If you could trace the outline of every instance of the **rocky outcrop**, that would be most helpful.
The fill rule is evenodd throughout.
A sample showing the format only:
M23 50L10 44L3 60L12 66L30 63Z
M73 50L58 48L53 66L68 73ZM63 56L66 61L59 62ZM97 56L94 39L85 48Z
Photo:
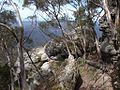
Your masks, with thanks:
M35 90L79 90L80 86L81 86L83 81L82 80L80 74L80 73L77 66L78 66L73 56L72 55L68 57L68 58L63 61L56 60L58 61L53 60L49 60L49 61L44 63L41 67L41 73L43 77L41 77L42 79L38 78L40 79L37 81L41 81L38 83L40 84L36 86Z
M79 89L83 82L78 68L79 68L78 65L76 58L75 59L73 55L69 55L65 58L61 60L60 58L53 59L48 57L48 56L45 52L45 48L37 48L30 51L29 52L31 56L31 58L33 62L28 58L26 53L23 55L26 57L25 60L25 66L27 74L27 79L29 90L79 90ZM58 47L62 48L61 47L57 45Z
M68 58L69 54L68 55L67 45L69 48L70 52L75 58L82 57L84 53L83 49L79 41L79 39L77 39L74 41L72 41L68 39L64 40L63 38L57 38L57 39L49 41L46 45L45 48L45 52L48 56L50 59L57 60L64 60Z

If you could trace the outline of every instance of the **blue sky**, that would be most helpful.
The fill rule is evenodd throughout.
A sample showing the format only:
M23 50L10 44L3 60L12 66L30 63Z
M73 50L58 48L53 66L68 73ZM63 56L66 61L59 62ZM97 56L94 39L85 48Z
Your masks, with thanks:
M23 3L23 0L13 0L17 5L21 16L23 21L28 21L27 17L35 15L37 15L39 21L44 21L43 17L44 19L45 17L48 21L49 19L49 17L43 12L39 10L38 9L35 13L36 7L33 5L28 6L30 7L22 7ZM65 14L67 13L69 16L69 17L74 19L73 11L77 10L75 9L70 5L64 5L66 6L62 7L62 14L66 13ZM12 10L14 9L10 6L4 5L5 10L6 9ZM105 13L103 11L100 16L101 16ZM4 0L0 0L0 2L6 1ZM2 4L3 3L0 3L0 9ZM98 9L99 12L101 9ZM95 18L96 20L96 17Z
M22 18L22 20L26 20L27 17L30 16L34 15L36 13L34 13L36 9L37 8L33 5L28 6L30 7L22 7L22 3L24 3L22 1L24 0L13 0L17 5L21 16ZM4 5L3 9L4 8L10 10L15 10L10 6ZM43 12L42 15L44 16L46 15L43 15ZM3 0L0 0L1 1ZM0 6L1 6L1 5L0 4ZM41 11L40 10L40 12L41 12Z
M22 6L23 4L23 0L11 0L17 4L20 14L22 18L22 20L26 21L27 19L27 17L35 15L38 17L38 20L43 21L45 20L43 18L49 19L49 17L43 12L39 10L38 9L35 13L36 7L33 5L29 5L28 7L24 7ZM70 18L74 18L73 13L72 9L73 10L75 11L75 10L72 6L68 5L64 5L66 6L62 7L62 16L65 12L66 13L68 14ZM8 9L12 10L14 9L10 6L4 5L3 8L7 9L10 10ZM0 2L6 1L4 0L0 0ZM2 4L1 2L0 9Z
M19 11L23 21L27 21L28 20L27 17L35 15L39 18L36 18L40 21L44 21L43 17L44 18L48 20L49 20L49 17L43 12L39 10L38 9L35 13L36 7L34 5L30 5L27 7L23 7L22 4L23 6L23 1L25 0L11 0L16 3L19 9ZM77 10L70 5L64 5L64 7L62 7L62 9L61 14L64 15L64 13L68 15L69 17L74 19L73 11ZM14 9L10 6L4 5L4 8L7 9L13 10ZM0 0L0 2L7 1L5 0ZM101 17L104 13L103 11L101 14ZM2 4L1 2L0 9ZM98 9L99 12L101 9Z

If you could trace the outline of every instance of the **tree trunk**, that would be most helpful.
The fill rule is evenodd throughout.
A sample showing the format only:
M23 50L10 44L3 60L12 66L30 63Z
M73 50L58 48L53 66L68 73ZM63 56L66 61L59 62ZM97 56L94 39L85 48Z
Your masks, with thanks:
M27 86L26 83L27 85L26 80L25 67L24 63L23 50L23 43L24 39L23 41L24 33L24 28L21 18L19 11L16 5L13 1L9 0L10 3L13 7L15 11L17 19L18 19L19 29L20 27L20 33L19 40L17 46L18 56L20 63L20 71L21 69L20 74L20 90L27 90Z
M18 48L17 46L18 50L18 56L20 63L20 90L27 90L26 87L26 78L25 69L24 62L23 53L23 49L20 42L19 44L18 42Z
M9 55L7 55L8 62L10 69L10 79L11 81L10 86L10 90L14 90L14 78L12 70L12 66L11 65L12 63Z
M117 9L116 14L115 18L116 16L115 23L115 27L116 29L118 25L119 27L120 23L119 25L120 21L120 4L119 0L117 0Z
M10 68L10 72L11 82L11 90L15 90L14 87L14 77L11 69Z
M86 30L83 30L82 36L83 42L83 47L84 53L83 58L86 59Z
M102 0L104 10L105 10L107 20L110 25L111 23L112 19L111 21L111 16L110 12L108 8L108 1L106 0Z
M14 81L13 70L12 63L13 65L12 60L12 59L10 55L10 51L9 53L6 43L6 42L3 41L3 46L5 50L7 59L8 61L8 65L10 69L9 68L10 72L10 83L11 81L10 86L10 90L14 90Z

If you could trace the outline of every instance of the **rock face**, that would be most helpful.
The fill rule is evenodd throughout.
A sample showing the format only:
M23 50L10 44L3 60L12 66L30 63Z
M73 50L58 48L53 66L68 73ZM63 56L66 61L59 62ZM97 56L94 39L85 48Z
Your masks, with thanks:
M81 86L83 81L82 81L78 68L76 64L77 64L73 56L72 55L67 58L69 59L67 59L63 62L64 61L60 62L62 61L48 60L50 61L45 64L47 65L43 64L44 65L40 68L42 68L42 73L41 71L42 77L44 74L44 80L41 80L38 86L36 86L35 90L79 90L80 86ZM43 68L43 67L47 67L48 68Z
M108 69L108 72L111 74L109 74L112 80L111 79L112 86L114 90L120 90L120 65L119 61L120 57L120 52L119 37L119 28L118 30L116 26L114 27L115 22L116 24L115 19L116 13L116 9L115 5L114 8L111 4L110 9L111 7L110 11L112 12L111 14L111 18L113 25L111 23L110 25L106 18L105 16L105 14L102 18L100 22L101 23L100 26L101 28L100 29L103 33L102 37L101 38L101 49L102 59ZM116 4L115 2L114 5Z
M29 89L30 90L82 90L84 87L81 88L82 82L84 86L84 84L80 74L79 70L81 70L79 66L80 66L77 60L78 58L75 57L74 54L77 53L82 56L82 54L80 49L80 47L76 53L72 47L72 46L68 49L70 49L70 53L68 53L67 49L64 42L60 41L59 42L54 41L50 42L45 46L45 47L41 49L37 48L32 50L31 52L31 56L33 61L35 65L35 67L27 57L25 63L27 74L27 78ZM69 45L74 45L70 42L66 44L68 44ZM113 52L111 48L111 52L109 53ZM108 51L105 52L108 52L110 51L107 49ZM91 90L89 89L84 89L87 90ZM93 89L96 90L98 89ZM77 46L76 48L78 48ZM106 49L102 49L104 50ZM85 87L87 87L86 85Z
M46 46L45 51L49 58L56 60L61 60L59 59L63 60L67 58L68 56L67 48L66 48L64 43L63 42L59 42L58 44L58 42L50 41Z
M68 53L66 44L67 44L71 53L75 58L82 57L84 52L83 51L83 50L80 45L81 44L77 42L80 42L76 40L75 42L70 41L72 40L67 40L65 43L64 40L60 38L61 39L55 40L53 40L46 44L45 49L45 53L47 54L50 59L57 60L63 60L68 58Z
M30 51L32 60L33 60L33 63L31 62L29 58L28 59L26 54L23 55L26 57L25 60L25 65L27 73L27 79L29 90L79 90L80 86L81 86L83 81L82 82L81 76L79 72L78 65L76 64L78 64L76 60L73 55L66 53L62 50L66 49L65 47L60 50L61 46L60 45L56 45L57 49L54 48L51 49L55 49L57 51L58 51L57 54L56 53L55 58L58 54L62 55L59 57L62 57L67 54L67 56L65 56L61 61L61 58L57 58L53 60L52 59L54 58L49 58L47 54L45 52L47 51L44 51L49 49L41 48L37 48ZM61 53L65 53L65 54L61 54ZM60 51L60 53L58 53L58 52ZM34 66L33 64L34 62Z
M113 61L114 56L117 56L117 50L115 50L113 43L113 42L106 40L102 42L101 47L102 58L103 62L110 63L114 62Z
M79 90L80 86L81 86L83 81L82 81L78 68L76 66L74 57L71 55L70 55L67 60L67 64L64 69L61 73L58 78L60 83L59 87L63 88L61 89L64 90Z

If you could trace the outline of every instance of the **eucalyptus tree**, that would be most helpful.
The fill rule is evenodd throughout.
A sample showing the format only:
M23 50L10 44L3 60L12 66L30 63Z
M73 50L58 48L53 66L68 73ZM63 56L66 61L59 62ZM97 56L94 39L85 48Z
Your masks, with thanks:
M92 5L96 7L101 8L101 11L99 12L104 11L104 15L100 18L100 29L103 33L101 39L102 37L102 43L100 47L101 47L101 58L104 64L106 64L105 66L108 70L107 69L107 74L108 72L112 80L112 85L114 90L118 90L120 89L120 85L119 80L120 82L119 72L120 68L119 67L119 51L120 53L119 48L119 25L120 21L119 23L120 13L119 11L120 7L119 8L120 1L118 0L98 0L98 2L96 2L93 0L88 0L92 3L89 5ZM89 7L93 9L95 8ZM109 66L110 64L111 66L110 68ZM114 68L112 68L113 65ZM113 72L110 72L111 71Z
M2 70L4 70L4 69L5 68L5 72L5 73L3 72L3 74L2 72L0 76L5 74L8 73L8 76L11 76L6 78L6 77L1 76L4 78L1 78L2 79L4 80L2 80L1 81L5 80L3 79L5 78L9 80L6 81L7 82L10 80L11 83L8 84L6 83L6 87L8 90L8 86L12 89L10 90L14 90L14 81L13 72L14 74L13 70L14 72L13 66L14 68L14 63L16 60L16 58L15 53L16 55L15 46L16 42L13 36L6 26L9 26L7 25L11 26L16 21L15 16L13 12L8 10L4 10L0 12L0 30L1 28L0 33L0 50L1 50L0 54L1 52L0 56L0 60L1 64L0 62L1 70ZM3 87L2 89L4 90L5 88ZM14 30L13 28L13 32L15 32ZM9 69L6 70L6 68L7 68ZM2 69L2 67L4 67L4 68ZM5 85L3 84L2 84L3 86ZM11 78L9 79L8 78Z
M29 4L34 3L34 4L38 10L39 9L43 11L52 19L56 20L56 22L61 31L64 38L68 37L70 38L68 34L65 32L65 28L61 25L60 18L60 17L62 14L62 8L63 6L68 4L72 6L72 7L76 9L75 12L75 22L74 27L73 24L71 25L72 27L71 29L77 31L82 31L81 38L82 36L82 41L81 41L84 51L84 53L86 53L87 41L89 39L90 41L90 38L88 38L90 36L90 35L87 37L87 33L91 32L93 34L91 35L92 41L94 45L95 43L97 53L98 53L99 58L100 62L106 63L101 59L103 59L103 55L102 50L101 50L106 39L107 37L108 43L109 46L111 41L113 44L113 48L115 49L116 57L118 57L114 60L117 61L114 65L113 63L115 62L113 60L112 63L110 63L116 68L112 71L115 73L112 77L111 75L113 82L113 87L118 90L120 85L119 84L119 78L116 78L113 76L115 75L118 77L119 77L119 56L119 35L120 17L120 1L118 0L81 0L24 0L24 5L25 5ZM105 37L103 34L102 39L103 37L102 42L103 42L101 46L100 47L100 42L99 42L95 31L93 25L94 27L94 23L98 22L96 21L100 21L100 29L105 35L106 31L108 31L110 35L107 34ZM84 30L84 26L85 27L89 28L86 30ZM101 17L101 13L104 13L103 17L102 15ZM80 29L77 30L75 29L79 27ZM116 63L118 64L116 67L115 65ZM117 82L117 85L115 85L115 82ZM93 23L93 19L95 19L94 21ZM101 25L105 24L104 25L104 26ZM105 25L106 22L106 27ZM106 52L109 53L111 52ZM74 41L73 42L74 44ZM90 42L89 43L90 45Z
M73 8L74 8L76 12L79 8L82 8L83 10L84 6L82 6L83 2L82 4L82 0L73 0L75 1L71 0L36 0L38 1L30 0L25 0L24 3L24 5L26 5L30 3L30 4L33 3L35 4L36 8L44 12L50 19L50 21L46 19L45 18L46 22L47 25L44 26L52 26L53 24L54 23L59 30L60 30L62 35L61 35L64 39L65 40L66 38L66 41L68 37L74 45L73 45L74 47L75 43L73 39L72 41L73 37L72 39L70 35L68 35L68 32L72 34L72 32L78 33L75 29L82 26L82 25L86 23L81 22L84 21L86 20L80 20L82 19L86 19L85 16L84 18L82 14L81 16L83 17L79 18L76 16L75 15L76 21L75 20L71 20L69 19L69 15L70 14L66 13L67 12L63 13L63 9L65 8L62 8L66 5L68 5ZM86 42L84 37L82 39L84 40L81 40L85 43L81 45L84 49L84 53L87 53L85 52L86 44L85 46ZM56 38L60 38L54 34L52 34L48 36L50 36L50 37L54 38L58 37ZM87 18L87 14L86 16L85 11L83 12L82 11L79 15L83 13L84 13L84 14ZM68 23L67 26L66 28L65 25L62 24L65 24ZM85 36L82 33L80 37L82 36ZM76 22L78 21L78 18L80 22ZM79 37L77 34L75 35L78 37ZM63 21L62 23L62 19L64 19ZM43 32L45 32L44 29ZM77 23L76 25L74 24ZM81 30L76 30L79 31ZM68 14L68 16L66 15ZM74 14L74 11L73 12ZM62 18L63 17L65 18ZM81 26L80 24L81 23Z
M70 55L69 49L70 47L67 42L68 40L72 42L75 51L77 50L75 44L76 46L75 40L74 42L75 37L73 38L72 36L75 32L75 36L77 36L77 38L81 45L84 52L84 57L86 60L86 55L88 51L93 52L87 49L89 48L87 47L91 48L89 47L95 46L94 48L98 55L98 60L103 61L103 56L100 50L99 43L94 27L94 23L95 23L100 19L101 23L100 21L101 24L107 23L107 27L102 27L100 28L103 32L107 30L108 30L111 35L112 36L107 35L102 41L103 43L106 38L109 40L113 40L114 47L118 56L119 52L119 48L118 41L119 33L118 35L119 30L120 20L120 1L118 0L94 0L24 0L24 5L22 6L26 6L30 4L34 4L35 5L37 10L40 10L44 12L50 19L51 20L48 20L44 18L46 21L46 23L40 23L41 29L45 30L43 29L49 28L46 26L54 26L59 28L62 34L62 38L64 41L67 47L67 49ZM21 90L26 90L26 83L24 63L23 52L23 35L24 29L23 27L21 18L18 10L16 4L15 4L10 0L8 0L11 5L13 6L17 16L20 27L20 34L17 38L13 31L12 34L16 40L17 41L18 55L20 62L21 71L20 75L21 79ZM63 15L63 10L65 5L69 5L76 10L70 10L73 11L75 20L72 21L72 23L68 23L68 24L67 28L64 27L61 22L61 18L65 20L64 21L70 22L71 21L67 18L63 16L68 14L65 12ZM118 89L120 87L119 82L119 78L114 78L114 76L110 76L113 78L113 85L114 89ZM118 62L119 57L119 55L116 60L118 65L112 64L112 65L116 68L112 71L116 73L114 74L119 77L119 60ZM50 35L45 32L46 34L55 39L56 37L59 38L59 37L53 34ZM1 28L8 23L6 22L3 24L0 25L2 26ZM118 82L117 87L115 84L116 80ZM2 23L2 20L5 21L4 18L0 18ZM104 12L104 14L101 18L101 13ZM66 31L67 31L70 30L70 34L68 34ZM5 48L6 48L6 44L4 43ZM11 18L7 20L7 21L11 20ZM1 41L3 40L7 40L5 39L1 39ZM6 16L1 16L4 17ZM72 32L72 35L70 35L71 34Z
M19 15L19 11L16 5L12 0L7 0L9 1L3 1L2 4L3 2L1 9L1 19L0 17L1 21L0 24L1 30L4 30L1 33L1 41L5 51L7 59L8 59L8 63L10 67L10 74L12 75L11 78L11 90L14 90L14 80L13 73L15 73L13 68L14 67L14 63L12 63L16 61L16 60L14 61L14 57L16 57L15 59L19 59L20 63L20 89L22 90L26 90L26 78L24 65L23 50L23 36L24 30L20 14ZM4 7L3 9L4 5L12 6L14 8L13 12L14 11L16 12L14 13L11 11L6 11ZM13 28L15 20L18 20L15 22L18 22L19 26L16 31L14 27ZM16 52L12 51L11 51L14 46ZM8 40L8 36L9 34L9 38ZM18 34L17 32L18 30Z

